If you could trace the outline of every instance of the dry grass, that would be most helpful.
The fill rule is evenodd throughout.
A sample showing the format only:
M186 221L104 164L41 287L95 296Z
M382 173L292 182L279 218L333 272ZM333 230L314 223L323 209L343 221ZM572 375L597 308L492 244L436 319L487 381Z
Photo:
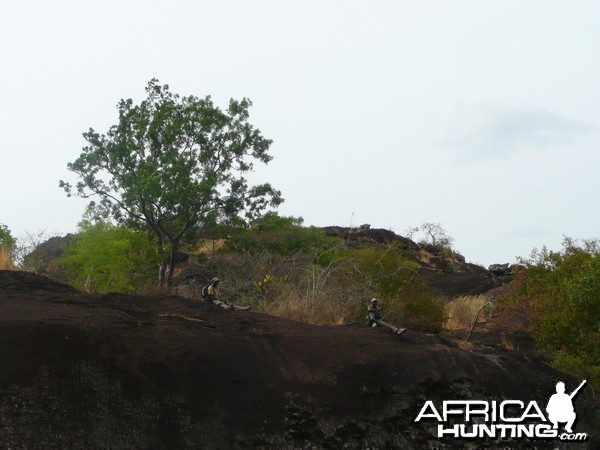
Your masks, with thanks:
M458 341L456 341L456 345L457 344L459 348L466 351L473 352L474 346L474 344L473 343L462 340Z
M217 239L215 240L208 240L202 241L193 253L197 255L202 254L212 255L219 250L225 246L226 240L224 239Z
M341 324L347 322L347 319L342 308L329 298L319 296L303 295L295 291L291 291L285 296L281 297L265 308L265 312L277 316L297 321L318 324L330 324L334 323Z
M502 333L501 338L502 342L502 346L504 349L512 351L519 350L519 346L517 345L509 339L507 338L506 333Z
M9 250L2 246L0 246L0 270L12 270L14 267L11 254Z
M483 294L479 295L461 296L449 302L446 307L446 312L448 319L444 327L451 330L467 330L471 328L472 323L481 307L489 301L491 295ZM478 320L483 320L484 316L483 311Z

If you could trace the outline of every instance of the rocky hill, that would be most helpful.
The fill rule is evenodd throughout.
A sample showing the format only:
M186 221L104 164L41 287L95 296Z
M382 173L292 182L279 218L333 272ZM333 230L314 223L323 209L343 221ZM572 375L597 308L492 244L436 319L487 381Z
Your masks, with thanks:
M408 331L400 337L380 329L361 326L314 326L251 312L228 312L208 304L168 295L86 295L54 280L21 272L0 271L0 448L503 448L592 448L597 442L594 434L600 428L593 418L595 404L591 389L583 389L576 401L578 419L576 430L590 435L585 443L565 443L555 439L478 439L438 438L436 420L414 421L428 399L440 406L444 400L505 400L536 401L543 409L558 379L564 379L570 388L578 382L551 369L539 358L491 345L476 344L467 351L445 338Z
M430 286L449 298L464 295L476 295L484 293L510 280L510 276L504 277L500 274L492 273L484 267L467 262L459 252L441 249L432 245L420 245L407 238L385 229L371 228L369 224L358 227L347 227L331 226L320 229L328 236L343 239L349 247L355 247L395 243L420 266L418 273ZM72 242L74 236L70 234L62 237L55 236L37 246L25 259L24 264L27 269L39 274L51 276L62 276L53 267L53 261L62 256L65 246ZM214 275L194 262L196 255L181 253L179 257L179 266L175 274L184 276L174 283L184 283L195 277L204 283ZM222 246L224 240L220 240L217 245L208 245L198 250L204 254Z
M343 239L348 246L355 247L377 244L396 244L408 254L420 266L419 275L431 286L449 298L463 295L476 295L484 293L502 284L511 278L504 279L478 265L466 262L465 258L457 252L430 245L417 244L412 240L385 229L372 228L366 224L355 228L332 226L322 228L326 235Z

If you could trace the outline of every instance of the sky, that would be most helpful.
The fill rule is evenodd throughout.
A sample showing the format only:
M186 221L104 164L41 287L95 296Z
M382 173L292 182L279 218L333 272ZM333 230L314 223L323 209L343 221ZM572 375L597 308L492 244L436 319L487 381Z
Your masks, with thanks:
M231 98L251 98L250 122L273 142L270 152L274 159L251 175L252 182L271 182L286 198L279 214L303 217L305 225L373 226L400 233L426 222L440 223L467 261L483 265L512 262L543 246L559 251L564 235L574 239L600 238L600 26L600 2L593 0L418 0L373 1L179 0L31 1L0 0L0 220L17 238L36 233L61 234L76 231L87 201L65 195L58 180L78 181L66 166L78 157L85 143L81 134L91 128L103 133L118 120L116 104L125 97L141 102L147 82L154 77L180 95L210 96L223 109Z

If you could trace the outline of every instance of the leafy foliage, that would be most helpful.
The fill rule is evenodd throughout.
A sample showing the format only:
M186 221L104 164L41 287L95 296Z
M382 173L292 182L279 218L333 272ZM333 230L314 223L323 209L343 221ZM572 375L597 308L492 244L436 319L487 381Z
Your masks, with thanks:
M437 332L441 330L446 318L444 304L438 297L437 293L427 287L418 274L419 264L414 261L397 245L363 247L349 253L348 258L354 274L348 278L347 283L364 288L363 296L367 298L376 297L383 301L388 316L392 321L424 331Z
M10 231L6 225L0 223L0 269L9 269L13 267L13 261L14 253L16 245L16 239L13 238Z
M380 246L375 245L356 249L350 252L348 256L353 265L355 281L364 285L368 291L372 293L370 297L377 297L381 300L387 301L400 296L407 290L416 277L415 269L419 268L418 264L408 258L401 249L394 245Z
M112 217L120 224L152 231L155 235L165 266L169 266L167 284L171 280L178 250L181 240L194 228L209 220L219 217L245 216L248 220L254 219L269 205L278 205L281 201L280 193L268 184L249 186L243 175L253 170L254 161L268 163L272 157L267 153L272 141L265 138L248 121L251 102L245 98L240 101L231 100L225 112L214 105L210 97L198 98L194 96L182 97L170 92L168 85L159 85L158 80L152 79L146 88L147 98L137 106L131 99L118 102L119 120L105 135L91 129L83 135L88 144L76 161L67 166L81 178L75 189L68 183L61 181L61 185L69 195L73 193L82 197L98 196L101 200L95 207L99 217Z
M315 323L341 323L356 322L363 323L370 298L376 297L383 301L387 321L426 331L440 331L445 319L444 305L420 278L416 270L419 266L400 245L367 245L362 247L347 249L342 239L326 237L320 229L301 227L302 219L268 214L262 220L231 238L227 245L212 261L212 268L227 280L224 289L231 289L228 293L247 303L252 303L257 310L293 319Z
M541 350L550 356L558 368L592 380L596 386L600 386L600 244L593 240L580 244L565 237L562 251L556 252L543 248L539 251L534 251L530 257L522 261L526 268L520 272L508 295L503 300L504 307L520 310L528 315L536 341Z
M227 249L252 255L261 252L266 252L283 257L288 257L298 253L311 254L323 264L327 264L344 250L343 240L326 236L324 232L314 227L302 227L303 218L283 217L274 212L269 212L247 229L239 229L233 232L227 243Z
M82 290L101 293L114 292L132 292L146 286L154 273L158 259L155 246L143 232L133 231L121 226L115 226L105 222L99 222L95 224L84 222L79 233L75 237L73 242L64 249L65 255L56 262L57 266L67 273L62 276L69 279L74 286Z
M4 224L0 223L0 245L10 248L14 247L16 244L16 239L12 236L11 232L8 227Z

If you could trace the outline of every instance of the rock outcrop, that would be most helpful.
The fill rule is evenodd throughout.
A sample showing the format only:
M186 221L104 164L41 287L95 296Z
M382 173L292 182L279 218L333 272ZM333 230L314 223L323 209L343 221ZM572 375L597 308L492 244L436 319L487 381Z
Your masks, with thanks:
M374 228L367 224L356 227L350 227L330 226L321 228L326 235L343 239L350 245L361 245L377 243L382 244L390 243L394 242L399 243L408 250L418 251L419 246L412 240L396 234L390 230Z
M537 401L544 405L559 376L570 384L576 383L533 357L491 346L472 347L470 352L443 338L409 331L398 338L382 329L359 326L314 326L251 312L229 312L205 303L172 296L87 295L14 272L0 272L0 448L449 448L515 447L561 448L561 441L527 440L437 440L435 422L414 422L424 402L458 399ZM577 400L578 430L593 432L591 391L583 390Z
M54 236L41 243L34 248L32 252L25 256L23 264L27 269L36 273L45 275L54 273L56 269L53 266L54 261L58 258L62 257L64 252L64 248L74 241L74 234L68 234L64 236Z
M419 245L410 239L396 234L390 230L371 228L368 224L355 228L332 226L322 228L326 235L344 239L348 246L354 247L367 246L377 244L387 245L394 244L398 246L398 251L402 251L409 258L420 265L419 274L428 285L449 298L465 295L477 295L485 293L497 287L503 282L499 279L494 279L488 270L478 265L466 262L463 256L455 252L428 244Z

